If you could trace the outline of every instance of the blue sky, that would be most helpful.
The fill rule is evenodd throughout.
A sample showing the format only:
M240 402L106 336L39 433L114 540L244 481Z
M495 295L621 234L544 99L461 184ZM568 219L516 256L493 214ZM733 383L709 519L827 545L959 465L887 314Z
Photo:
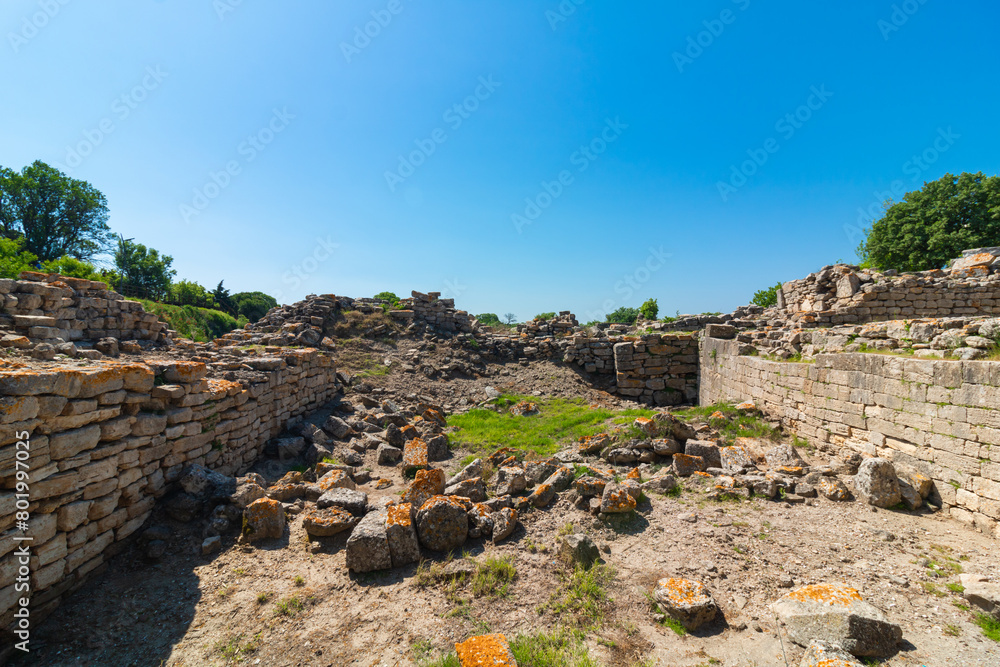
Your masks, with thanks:
M213 287L221 278L232 291L262 290L290 303L311 292L369 296L379 291L440 291L471 312L513 312L522 320L543 311L569 309L585 321L656 296L662 314L729 310L748 301L755 290L855 256L861 211L952 171L1000 172L998 4L984 0L948 4L939 0L815 2L738 0L680 3L579 0L409 0L268 2L264 0L5 0L2 6L0 165L18 169L39 158L93 184L108 196L113 230L172 255L179 276Z

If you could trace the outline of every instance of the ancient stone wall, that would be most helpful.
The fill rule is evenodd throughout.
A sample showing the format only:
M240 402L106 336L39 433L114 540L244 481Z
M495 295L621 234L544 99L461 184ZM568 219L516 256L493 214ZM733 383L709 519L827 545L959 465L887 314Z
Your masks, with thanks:
M739 356L739 341L705 337L700 355L700 403L752 400L758 407L816 446L827 448L847 447L866 454L888 458L897 466L916 470L934 481L933 499L957 519L995 536L1000 518L1000 363L987 361L927 360L863 353L819 354L813 364L769 361L756 356Z
M131 363L102 362L85 366L56 366L46 369L0 371L0 625L8 625L17 594L14 585L16 536L24 534L16 524L18 481L26 482L31 557L30 570L32 618L37 623L57 604L60 597L74 590L120 548L122 541L144 524L158 498L166 492L187 464L201 464L229 475L245 471L259 456L264 446L291 419L322 406L339 390L331 358L312 349L288 350L279 355L244 359L255 370L239 382L207 378L205 364L191 361ZM27 480L18 480L17 470L27 470Z
M33 342L45 342L60 339L64 342L86 342L108 337L124 340L168 342L167 327L154 314L145 312L140 302L127 300L121 295L109 290L104 283L41 273L21 273L23 280L0 279L0 334L10 334L27 337Z
M692 335L661 335L654 334L642 336L637 340L615 343L613 351L618 394L658 405L675 405L696 400L698 396L698 340Z

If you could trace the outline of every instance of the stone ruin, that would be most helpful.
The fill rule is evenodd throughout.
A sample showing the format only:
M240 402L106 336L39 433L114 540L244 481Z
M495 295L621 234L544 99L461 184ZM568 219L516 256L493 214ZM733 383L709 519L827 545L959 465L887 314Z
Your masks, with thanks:
M282 536L287 516L301 514L307 532L317 538L347 533L347 565L355 573L400 566L418 560L422 550L447 551L479 538L502 543L526 513L554 504L565 493L578 508L606 517L631 511L644 491L669 491L679 478L711 480L710 497L765 496L799 504L820 496L840 502L855 497L877 507L932 505L959 521L996 536L1000 519L1000 461L993 462L992 445L1000 445L996 361L981 361L1000 336L997 248L969 251L947 270L900 276L837 265L781 286L777 308L743 307L728 315L683 317L669 323L583 328L569 312L507 330L491 330L435 293L417 293L388 310L383 302L321 294L271 310L259 321L206 344L180 340L152 315L100 284L35 273L0 282L2 344L32 358L24 364L11 357L0 366L0 419L6 427L0 447L0 485L15 489L20 433L28 434L31 493L27 508L35 558L30 565L33 613L39 621L134 539L152 557L163 550L163 536L143 527L158 503L176 521L205 521L204 555L222 548L222 534L238 529L248 543ZM731 401L748 413L761 412L832 456L831 465L808 468L790 445L761 449L752 440L721 447L709 428L685 425L663 409L616 432L582 440L549 459L529 460L502 449L448 477L436 463L449 457L444 408L419 401L405 407L361 392L344 401L343 388L352 380L337 372L335 326L350 312L385 313L403 334L442 336L492 362L525 364L544 359L571 365L596 385L652 406ZM853 655L886 655L901 633L850 588L794 590L775 605L792 635L816 660ZM662 609L691 629L712 621L718 608L698 581L663 579L652 594ZM398 501L372 504L358 485L382 484L377 472L358 467L368 452L382 465L414 475ZM15 546L17 501L9 492L0 499L0 562L8 572ZM247 470L264 456L311 463L305 472L291 472L272 483ZM832 605L855 625L849 636L817 633L814 620ZM0 621L8 626L18 600L12 583L0 581ZM496 634L458 649L460 656L486 650L502 654L507 640ZM983 604L1000 609L1000 596L986 591ZM567 550L587 554L588 546L576 538ZM487 483L483 466L496 471Z

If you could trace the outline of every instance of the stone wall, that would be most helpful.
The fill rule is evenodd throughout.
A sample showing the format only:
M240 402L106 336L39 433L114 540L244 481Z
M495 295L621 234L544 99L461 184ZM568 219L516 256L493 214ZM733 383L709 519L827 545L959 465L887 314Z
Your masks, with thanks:
M843 265L829 266L803 279L784 283L778 293L778 310L798 326L823 326L916 318L1000 315L1000 273L992 273L989 267L968 267L963 265L952 270L935 270L899 275L889 271L884 273Z
M288 350L280 355L245 359L255 370L239 382L206 378L206 366L199 362L98 363L87 366L0 371L0 570L0 627L10 623L15 596L15 536L22 534L15 524L18 451L28 452L19 469L27 469L31 583L32 619L36 624L67 594L120 549L123 541L146 521L157 498L165 494L187 464L200 464L227 474L243 472L257 459L266 444L289 420L322 406L339 390L331 358L312 349ZM29 442L28 450L17 442Z
M121 295L109 290L104 283L43 273L23 272L22 280L0 279L0 332L27 337L33 342L53 341L82 343L108 337L124 340L133 340L163 343L169 342L166 325L158 320L156 315L146 312L140 302L127 300Z
M692 335L653 335L643 335L640 339L615 343L613 351L618 394L657 405L676 405L697 400L698 394L698 340Z
M752 356L739 356L739 341L705 337L700 355L701 374L700 403L752 400L757 406L813 445L834 449L845 447L892 460L896 466L915 470L934 480L933 500L957 519L995 536L1000 515L1000 362L928 360L864 353L819 354L814 363L775 362Z

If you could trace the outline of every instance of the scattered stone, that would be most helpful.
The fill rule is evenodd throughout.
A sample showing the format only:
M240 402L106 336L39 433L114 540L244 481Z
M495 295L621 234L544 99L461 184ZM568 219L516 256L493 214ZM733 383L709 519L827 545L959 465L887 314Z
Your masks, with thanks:
M345 489L352 490L356 489L356 484L348 473L343 470L336 469L328 472L316 482L320 491L325 492L334 489Z
M700 458L704 465L697 469L703 471L708 467L722 468L721 455L719 447L713 442L700 440L688 440L684 446L684 454L689 457Z
M517 663L503 634L495 634L472 637L463 642L455 644L455 648L461 667L517 667Z
M390 568L392 564L391 554L388 541L386 525L387 509L368 513L355 527L346 545L346 564L349 569L355 572L360 573Z
M858 662L852 655L838 646L820 641L810 643L798 667L864 667L863 663Z
M963 572L960 576L960 583L964 587L963 596L972 604L1000 620L1000 585L992 582L984 575Z
M441 461L450 458L450 450L447 436L442 434L429 438L427 441L428 461Z
M367 513L368 498L366 493L355 489L343 488L333 488L323 493L316 501L317 509L336 508L346 511L351 514L358 517L362 517Z
M627 489L613 483L606 485L602 495L600 506L600 512L607 514L626 513L634 510L637 505L636 501Z
M454 497L450 496L437 495L429 499L422 505L417 513L417 531L420 543L429 549L436 551L450 551L459 547L466 541L468 534L468 519L465 506Z
M536 507L540 508L546 506L555 498L556 492L554 487L548 483L544 483L537 486L536 488L528 497L529 502Z
M578 533L574 533L563 537L560 542L559 551L559 556L566 562L570 564L581 564L584 568L588 568L599 559L599 550L591 538L587 535Z
M285 514L280 502L271 498L261 498L250 503L244 511L243 528L244 535L250 542L270 538L279 538L283 536L286 523Z
M842 584L816 584L795 589L777 601L773 606L776 615L785 624L789 638L800 646L808 646L816 640L839 645L855 656L874 657L886 657L893 654L902 638L902 631L899 625L890 622L881 611L864 601L857 590Z
M838 479L832 478L823 478L818 483L817 487L819 492L828 499L836 501L847 501L851 499L851 493L844 483Z
M881 458L871 458L864 461L859 468L854 480L855 490L860 500L879 508L888 508L898 504L902 499L896 474L891 461Z
M464 481L482 477L483 472L482 467L482 460L478 458L467 465L452 477L446 481L446 487L450 487Z
M466 497L475 502L481 502L486 500L486 488L485 484L481 478L476 477L471 479L467 479L447 487L443 491L443 495L452 495Z
M404 492L402 498L402 502L409 503L414 511L418 509L429 499L435 496L443 495L445 489L444 484L444 474L443 470L437 468L417 471L414 480Z
M664 612L679 622L689 631L693 631L714 620L717 610L717 606L704 584L690 580L673 578L663 578L658 581L653 596L656 601Z
M412 523L411 514L412 510L409 504L405 503L397 505L391 505L386 510L386 531L388 544L393 568L420 561L420 551L417 533Z
M495 491L496 495L515 495L525 490L527 483L524 472L521 468L505 466L498 469L496 475L497 483Z
M394 465L403 457L403 451L396 447L386 444L380 444L377 449L377 461L379 465L388 466Z
M492 513L493 525L491 540L495 544L506 538L513 533L516 527L518 519L518 512L514 509L504 507Z
M217 535L204 539L201 545L201 555L209 555L221 550L222 544L221 536Z
M675 454L673 457L673 469L676 475L682 477L687 477L692 475L693 473L703 471L706 467L704 459L700 457L683 454Z
M427 468L429 464L428 449L426 442L417 437L405 443L403 453L403 471L405 475L411 475L419 470Z
M359 518L351 513L339 507L332 506L325 508L312 508L302 511L303 526L307 533L312 536L324 537L331 536L352 528L358 524Z

